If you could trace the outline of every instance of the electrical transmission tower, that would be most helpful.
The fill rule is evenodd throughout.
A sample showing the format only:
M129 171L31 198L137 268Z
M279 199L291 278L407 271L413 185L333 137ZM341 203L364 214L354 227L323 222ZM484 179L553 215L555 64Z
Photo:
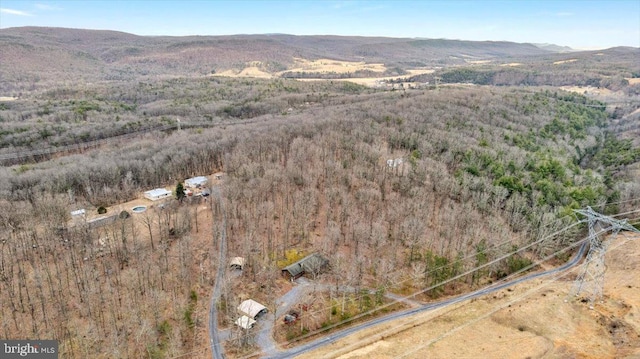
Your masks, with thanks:
M603 296L604 277L606 268L605 261L605 256L607 248L610 243L621 230L626 230L636 232L640 232L624 220L618 220L601 214L594 211L590 206L583 210L575 210L575 212L586 217L586 221L588 224L589 238L589 251L584 265L582 271L576 280L572 292L573 295L577 296L583 291L589 298L591 308L594 302ZM613 235L607 238L605 236L609 231Z

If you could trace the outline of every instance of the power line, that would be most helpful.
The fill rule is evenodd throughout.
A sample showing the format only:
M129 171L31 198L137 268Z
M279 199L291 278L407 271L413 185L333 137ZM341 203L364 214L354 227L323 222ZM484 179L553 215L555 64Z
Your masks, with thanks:
M582 240L575 242L564 248L549 255L542 260L532 264L511 275L504 279L505 280L511 277L528 270L543 262L579 245L579 244L583 242L588 238L583 238ZM554 270L550 273L549 272L545 272L541 274L534 274L524 279L530 279L538 277L544 274L553 274L553 272L563 270L562 266L561 268ZM458 300L460 301L465 300L479 296L479 295L464 295ZM441 283L443 284L447 282L458 278L453 278L449 280ZM377 308L369 312L375 312L373 311L378 310L381 308ZM399 299L393 303L398 302L403 299ZM581 224L579 223L573 224L575 225ZM430 287L425 290L431 289ZM477 291L473 293L478 293ZM497 285L492 286L496 287ZM458 301L453 302L457 303ZM518 251L514 251L514 253ZM408 296L407 298L412 296Z
M572 293L573 295L578 296L583 290L589 297L590 305L593 309L593 303L602 297L604 284L604 277L606 269L605 260L605 255L609 244L621 230L625 230L640 233L637 229L628 224L626 220L617 220L611 217L605 216L594 211L590 206L583 210L575 210L575 212L586 217L589 230L589 252L583 270L576 280ZM610 231L614 234L608 238L600 239L596 226L601 227L608 224L604 231L605 233ZM626 214L637 211L632 211L624 214ZM601 229L600 233L604 232Z
M585 241L587 239L586 238L573 243L551 254L536 262L532 263L516 272L513 273L501 280L502 284L496 284L487 288L495 288L502 289L508 282L512 278L537 266L546 261L553 258L562 253L570 250L576 247ZM402 323L386 330L382 335L385 336L396 334L399 329L408 325L423 320L420 318L416 318L410 321ZM464 295L461 300L458 300L450 304L455 304L467 300L483 296L490 293L489 292L485 293L481 291L477 291L468 295ZM535 273L528 277L522 278L522 281L537 278L545 274L554 274L547 272ZM471 302L468 302L459 307L454 308L435 317L439 317L454 311L461 307L469 304ZM356 342L356 343L360 343L369 339L363 339ZM561 270L556 271L561 273Z
M586 238L574 243L565 248L558 251L546 257L542 260L532 264L518 272L526 271L535 266L557 255L574 247L578 244L582 242L588 238ZM458 327L460 329L484 318L490 315L503 308L507 305L510 305L517 300L514 300L510 302L480 318L472 322L468 322L465 324ZM425 347L434 343L438 341L447 336L453 332L458 330L454 328L447 333L424 345L421 347ZM567 275L575 269L571 269L570 271L558 277L553 279L552 282L562 277ZM438 315L438 317L447 314L456 310L461 307L457 307L445 313ZM403 326L407 326L407 322L400 325L389 330L397 329ZM416 351L418 351L414 350L402 356L403 357ZM522 296L523 297L534 291L530 291L530 292ZM415 322L421 319L419 319L412 321ZM509 276L517 274L515 273ZM466 305L470 303L464 304ZM362 342L362 340L358 342Z
M576 269L571 269L571 270L564 272L553 278L550 281L537 286L521 295L517 296L512 300L506 303L501 305L476 319L470 320L444 333L438 337L406 352L396 358L404 358L447 337L456 332L464 328L476 323L505 308L530 295L568 275ZM613 248L617 248L625 244L623 243ZM460 308L460 307L452 309L452 312Z
M348 320L342 321L328 327L312 332L289 343L290 344L293 342L318 334L324 331L329 330L337 326L341 326L349 322L370 314L387 307L398 303L409 298L413 297L418 294L422 293L463 277L486 266L493 264L523 250L561 233L568 230L573 227L581 224L583 222L578 222L564 228L528 245L517 249L503 256L483 265L476 267L466 272L422 290L405 297L399 298L390 303L386 304L382 306L360 314ZM553 257L582 243L586 238L579 241L575 242L561 250L557 251L546 257L543 261ZM528 270L541 262L541 260L505 278L504 280L522 272ZM329 307L317 309L314 313L318 313L328 308ZM619 214L617 216L632 213L639 212L639 210ZM467 296L463 296L465 300L471 298ZM500 246L512 240L497 245ZM440 268L447 267L445 266L447 265L439 267ZM253 353L248 356L254 355L256 353Z
M573 243L563 249L557 251L551 254L541 261L536 262L525 268L504 278L503 281L518 274L531 268L546 260L575 247L586 240L587 238L581 240ZM321 330L315 331L304 337L321 333L321 332L332 328L339 325L342 325L361 316L370 314L385 307L398 303L405 299L412 297L417 294L412 294L412 295L394 300L394 302L381 307L376 308L372 310L357 316L349 320L338 323L330 328L328 328ZM580 222L564 228L557 232L548 236L544 237L544 239L550 238L551 236L556 235L577 225L582 223ZM438 284L436 286L442 285L448 282L459 278L464 275L468 274L469 272L466 273ZM464 296L464 299L460 299L461 301L473 298L473 296ZM530 279L540 276L541 274L534 274ZM514 254L523 249L519 249L512 252L511 254ZM635 211L630 211L630 213L640 212L640 209ZM475 270L479 269L483 266L475 267ZM538 241L536 241L530 245L535 245ZM433 288L426 288L424 291L432 289ZM253 353L246 357L257 354ZM546 272L543 274L548 274L550 272ZM632 221L638 219L631 219ZM497 260L503 259L502 257ZM623 215L622 213L617 215ZM423 308L426 310L427 308Z
M640 201L640 197L635 197L637 198L633 198L621 201L614 202L610 202L603 204L604 206L609 205L613 205L625 203L637 201ZM614 217L620 215L618 214L616 215L614 215Z
M572 227L581 224L579 223L574 223L573 225L566 227L562 230L517 249L486 263L473 268L462 273L423 289L412 294L398 299L398 300L359 314L354 316L349 319L342 321L336 323L312 332L297 338L290 343L305 339L323 332L345 324L349 322L366 316L395 304L399 301L408 299L431 290L464 277L482 268L487 267L505 259L517 253L533 246L541 242L551 236L559 233Z

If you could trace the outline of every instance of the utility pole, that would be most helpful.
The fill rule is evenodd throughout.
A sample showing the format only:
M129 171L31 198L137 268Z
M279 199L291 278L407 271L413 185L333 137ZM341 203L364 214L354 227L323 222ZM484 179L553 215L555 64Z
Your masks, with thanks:
M586 217L585 221L588 223L589 239L589 251L581 273L577 278L571 293L576 297L583 291L589 298L591 310L595 301L602 298L603 294L604 278L606 269L605 256L607 249L609 245L621 230L625 230L633 232L640 233L637 229L632 226L625 220L618 220L601 214L594 211L590 206L583 210L575 210L575 212ZM604 235L608 232L612 232L612 236L605 238Z

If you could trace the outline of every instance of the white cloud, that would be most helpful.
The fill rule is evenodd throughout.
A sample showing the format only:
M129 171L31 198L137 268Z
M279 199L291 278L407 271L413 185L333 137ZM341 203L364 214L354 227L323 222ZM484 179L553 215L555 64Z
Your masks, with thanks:
M379 5L375 5L364 7L360 10L365 11L374 11L386 9L388 8L388 6L383 4L377 4Z
M45 11L60 10L62 10L62 8L55 6L47 4L41 3L36 3L35 6L37 9Z
M562 11L554 12L542 11L544 12L539 12L534 15L537 17L570 17L575 16L575 12Z
M338 2L333 2L331 6L334 9L340 9L352 6L355 3L352 1L336 1Z
M0 8L0 13L5 14L21 16L33 16L33 15L27 12L22 11L18 10L4 8Z

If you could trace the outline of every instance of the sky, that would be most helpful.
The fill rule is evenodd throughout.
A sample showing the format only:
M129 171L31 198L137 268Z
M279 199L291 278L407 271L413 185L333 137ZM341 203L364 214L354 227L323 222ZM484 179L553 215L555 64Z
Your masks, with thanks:
M550 0L473 1L459 0L442 1L428 0L353 1L307 0L286 1L254 0L220 1L216 0L132 0L124 1L62 0L54 1L0 0L0 28L24 26L39 26L115 30L141 35L165 35L174 36L197 35L263 34L282 33L300 35L344 35L503 41L535 43L550 43L580 49L598 49L620 46L640 47L640 0L582 0L578 1Z

